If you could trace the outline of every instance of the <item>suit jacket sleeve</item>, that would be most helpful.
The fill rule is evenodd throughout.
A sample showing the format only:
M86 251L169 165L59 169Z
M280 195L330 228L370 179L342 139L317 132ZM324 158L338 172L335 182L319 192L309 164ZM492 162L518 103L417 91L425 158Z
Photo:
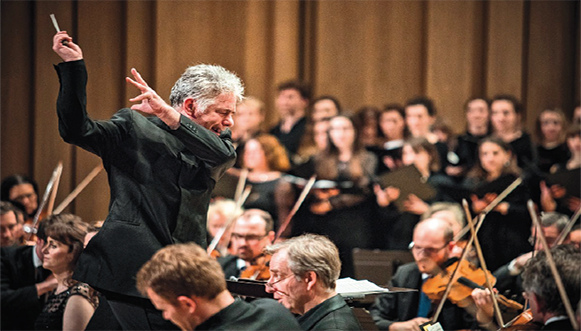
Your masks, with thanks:
M18 276L14 274L18 271L14 269L16 262L10 263L10 260L3 248L2 253L0 269L0 279L1 285L0 290L2 309L3 314L11 312L17 313L28 310L30 308L39 306L39 300L35 284L18 288L13 283L14 279L11 278Z
M385 294L377 297L375 302L370 309L370 313L379 330L388 330L392 323L406 321L414 317L414 314L417 309L418 292L411 292L409 293ZM407 264L400 267L390 282L390 286L398 287L417 288L417 285L411 285L415 278L419 277L419 273L413 278L410 271L412 264Z
M61 84L57 101L57 111L59 119L59 133L66 142L74 144L100 156L109 150L119 145L130 133L133 121L127 120L127 116L114 116L110 120L94 121L88 115L86 109L86 87L88 77L84 60L60 63L56 68ZM180 122L180 127L174 131L170 130L186 147L203 160L212 168L226 164L231 165L234 161L236 155L231 141L230 134L228 130L220 137L185 117L181 115Z
M100 121L94 121L88 115L86 109L86 97L87 73L84 61L81 60L77 61L65 62L58 64L55 68L59 77L60 85L59 95L57 101L57 112L59 120L59 132L64 141L78 146L99 156L103 156L103 153L111 148L118 146L127 135L130 129L131 121L127 121L120 117L114 117L110 120Z
M188 149L212 168L225 168L221 172L220 177L226 169L233 165L236 157L235 150L232 143L230 131L227 128L219 137L211 131L194 122L188 118L182 115L180 118L180 126L175 130L171 131L175 137L179 139L185 146Z

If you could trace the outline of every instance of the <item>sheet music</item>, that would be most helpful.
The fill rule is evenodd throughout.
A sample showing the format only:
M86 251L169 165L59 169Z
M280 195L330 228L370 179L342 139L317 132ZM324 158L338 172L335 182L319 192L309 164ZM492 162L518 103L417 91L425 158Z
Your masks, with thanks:
M337 279L336 289L337 293L344 297L363 297L368 294L386 293L390 290L381 287L368 280L357 280L350 278L343 278L338 280Z

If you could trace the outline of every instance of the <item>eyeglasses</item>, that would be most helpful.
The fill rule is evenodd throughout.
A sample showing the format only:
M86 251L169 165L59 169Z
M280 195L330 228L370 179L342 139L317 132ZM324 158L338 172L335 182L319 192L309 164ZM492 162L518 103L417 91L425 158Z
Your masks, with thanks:
M433 248L429 247L427 248L416 246L414 242L411 242L408 247L408 249L417 254L419 254L419 252L423 250L423 252L427 255L431 256L436 254L440 251L448 246L448 242L443 246L440 248Z
M231 239L236 240L241 240L243 239L248 242L256 242L262 239L267 236L267 234L263 235L254 235L250 234L246 235L236 234L238 233L234 233L231 235Z
M274 285L283 281L293 276L293 274L291 274L287 276L282 278L276 279L278 277L273 277L274 282L269 282L265 283L265 287L272 289Z

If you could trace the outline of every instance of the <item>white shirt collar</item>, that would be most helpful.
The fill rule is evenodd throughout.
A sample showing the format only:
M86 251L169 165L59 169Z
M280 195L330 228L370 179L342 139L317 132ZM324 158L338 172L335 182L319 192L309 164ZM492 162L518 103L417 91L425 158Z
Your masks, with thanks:
M43 263L41 259L38 256L36 252L36 246L33 246L32 252L33 258L33 263L35 267L36 268L41 267Z
M548 319L545 323L545 325L549 324L550 323L562 320L564 320L568 319L568 316L560 315L562 316L554 316Z

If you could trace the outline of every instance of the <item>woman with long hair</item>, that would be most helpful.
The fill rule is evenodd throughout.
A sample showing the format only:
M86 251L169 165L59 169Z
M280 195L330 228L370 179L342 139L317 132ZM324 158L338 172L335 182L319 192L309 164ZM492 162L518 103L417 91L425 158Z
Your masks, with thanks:
M390 186L382 189L376 184L374 189L381 216L383 239L382 249L406 250L411 241L414 227L420 220L420 216L426 212L431 202L452 200L444 194L444 187L449 187L454 184L451 179L439 172L440 168L439 154L435 146L424 137L415 137L406 140L403 146L402 156L403 166L414 166L420 174L421 181L431 186L435 192L435 196L428 201L423 200L414 194L409 194L403 202L401 210L392 203L400 197L400 188Z
M23 175L16 174L5 178L1 184L1 201L9 201L23 207L26 213L25 218L32 218L36 213L38 206L38 186L35 181Z
M257 208L269 212L275 223L275 228L278 229L279 224L278 219L279 211L276 201L275 192L283 173L289 170L290 166L290 161L284 148L277 138L269 134L262 134L248 140L245 145L245 149L241 157L241 165L243 169L248 169L248 175L247 184L251 185L252 189L247 199L243 205L245 209Z
M388 171L392 171L402 166L402 149L404 140L409 134L405 122L405 115L404 108L398 104L387 104L378 114L379 147L371 149L377 155L379 162L378 174Z
M52 215L51 217L60 219L46 227L45 232L47 236L47 241L42 251L44 256L43 261L43 267L51 271L57 281L57 288L48 298L44 307L35 324L35 330L84 330L99 303L96 292L86 284L73 280L72 276L79 257L83 249L85 236L91 228L76 216L68 214Z
M372 198L371 183L377 163L375 156L366 150L360 143L356 128L351 118L343 115L332 117L329 122L328 141L327 148L313 157L314 169L318 181L297 216L293 218L292 235L299 235L306 232L326 235L336 244L339 249L343 267L341 273L342 277L354 277L354 269L352 257L352 249L356 247L365 248L371 247L373 231L371 225L373 218L373 206L374 202Z
M489 269L493 270L509 262L516 257L531 250L531 246L528 240L530 236L531 221L526 208L526 204L529 194L524 182L513 191L487 215L478 235L481 243L483 253ZM516 160L509 144L497 137L489 137L481 140L478 148L479 158L477 163L467 176L464 185L474 193L471 195L472 211L477 214L481 212L503 191L520 176L521 171L516 164Z

